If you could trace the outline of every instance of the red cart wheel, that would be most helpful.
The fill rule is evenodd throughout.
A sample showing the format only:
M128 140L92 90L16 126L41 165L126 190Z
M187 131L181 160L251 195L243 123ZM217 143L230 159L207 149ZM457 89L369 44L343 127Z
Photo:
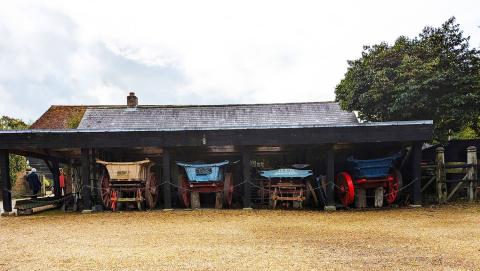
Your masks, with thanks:
M342 172L337 175L337 177L335 181L336 186L335 189L340 200L345 207L347 207L354 202L354 187L352 179L350 175L346 172Z
M110 179L107 173L105 175L101 177L99 182L98 183L100 195L102 203L105 208L110 208L111 206L111 196Z
M111 196L110 200L111 202L111 206L110 206L113 211L116 211L117 207L117 201L118 197L117 196L117 192L114 190L111 191Z
M185 208L189 208L190 204L190 197L189 184L187 180L183 175L179 175L179 182L180 186L179 191L179 196L183 203L185 207Z
M151 209L155 207L157 203L158 199L158 192L159 190L157 186L157 180L155 174L151 173L150 174L145 185L145 196L147 205L149 209Z
M391 173L392 179L392 180L388 182L386 192L385 190L385 195L387 203L390 204L394 203L398 197L399 191L403 184L402 176L400 172L396 169L393 169Z
M232 203L234 186L233 181L232 175L231 173L227 173L225 174L224 185L224 197L223 197L225 205L229 207L230 207Z

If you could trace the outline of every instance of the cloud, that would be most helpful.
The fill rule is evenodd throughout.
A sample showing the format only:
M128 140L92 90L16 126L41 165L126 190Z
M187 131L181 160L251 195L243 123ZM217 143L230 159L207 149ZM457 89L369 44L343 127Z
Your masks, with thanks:
M181 1L100 1L90 4L84 1L46 1L1 3L0 16L0 113L33 121L52 104L123 104L128 91L135 90L142 104L200 104L310 101L334 100L334 87L341 79L347 68L347 60L359 57L363 45L385 41L392 42L400 35L417 35L425 25L438 25L454 14L467 34L472 35L472 45L480 45L480 20L474 11L480 6L476 1L451 2L445 1L410 1L399 3L368 1L338 1L325 3L317 1Z

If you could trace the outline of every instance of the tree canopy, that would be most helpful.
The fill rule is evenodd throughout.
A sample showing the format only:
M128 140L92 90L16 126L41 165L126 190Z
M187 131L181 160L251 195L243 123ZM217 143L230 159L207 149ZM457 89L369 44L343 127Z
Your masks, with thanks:
M361 58L348 62L349 66L344 78L337 86L335 91L336 97L343 109L358 111L361 119L369 121L419 120L428 119L434 120L434 140L445 141L451 131L453 134L480 137L480 51L469 44L469 38L464 36L453 16L439 27L425 27L418 37L410 38L401 35L392 46L384 42L373 46L365 46Z
M10 171L9 173L11 182L15 184L17 172L25 171L27 165L26 158L18 155L10 154L9 157ZM26 123L21 120L5 116L0 117L0 130L19 130L26 129L29 127Z

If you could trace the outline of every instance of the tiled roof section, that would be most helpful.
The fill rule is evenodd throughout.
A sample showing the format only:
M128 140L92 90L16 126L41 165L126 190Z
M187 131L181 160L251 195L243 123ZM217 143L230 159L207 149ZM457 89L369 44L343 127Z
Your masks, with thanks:
M105 107L88 107L78 129L146 129L169 130L201 130L234 129L274 128L297 127L311 127L319 125L341 125L358 124L357 119L353 113L341 109L338 103L332 102L315 102L309 103L265 104L237 105L213 105L191 106L140 106L134 109Z
M63 129L76 128L81 120L88 106L56 106L54 105L49 108L36 122L31 125L31 129Z

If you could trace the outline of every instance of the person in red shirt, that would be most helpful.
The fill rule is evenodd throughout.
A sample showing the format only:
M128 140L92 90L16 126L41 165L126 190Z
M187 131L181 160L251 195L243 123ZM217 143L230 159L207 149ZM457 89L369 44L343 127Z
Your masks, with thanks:
M60 173L59 178L61 193L63 195L65 195L65 177L63 168L60 168Z

